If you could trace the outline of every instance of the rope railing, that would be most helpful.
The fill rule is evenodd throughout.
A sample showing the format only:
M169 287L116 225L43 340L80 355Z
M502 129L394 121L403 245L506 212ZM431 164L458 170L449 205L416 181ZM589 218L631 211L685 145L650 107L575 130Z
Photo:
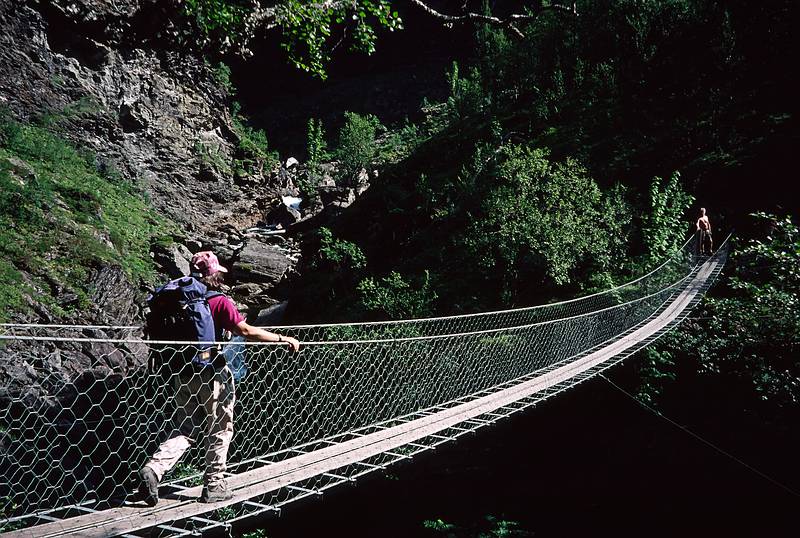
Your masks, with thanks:
M699 266L694 238L689 240L682 248L649 274L607 291L568 301L533 307L480 314L391 322L283 327L280 332L300 338L304 347L296 355L275 344L232 342L219 344L221 352L244 361L247 373L236 383L235 434L229 455L230 466L265 457L450 402L565 363L653 318L685 287ZM136 326L1 325L0 330L0 486L0 524L4 518L82 503L100 506L124 497L131 487L130 474L144 464L169 428L176 375L170 358L193 355L197 342L143 341ZM197 475L203 467L203 446L200 442L166 480ZM35 384L14 386L3 372L6 365L29 369ZM74 371L65 374L63 365L69 363Z
M531 324L537 320L555 319L569 311L573 315L594 310L604 305L618 304L625 301L627 297L636 297L650 290L660 289L683 271L687 263L696 258L697 238L693 234L675 253L649 272L633 280L599 292L573 299L521 308L438 317L353 323L282 325L272 327L277 330L288 329L295 331L301 337L307 334L323 334L327 331L335 334L344 328L354 334L365 336L383 333L392 335L396 326L413 325L418 327L425 326L424 333L439 334L451 324L476 322L476 325L504 327L520 319L528 319ZM58 324L21 324L7 323L0 325L0 330L12 334L24 335L30 331L105 331L119 335L123 333L131 336L143 329L139 325L80 325Z

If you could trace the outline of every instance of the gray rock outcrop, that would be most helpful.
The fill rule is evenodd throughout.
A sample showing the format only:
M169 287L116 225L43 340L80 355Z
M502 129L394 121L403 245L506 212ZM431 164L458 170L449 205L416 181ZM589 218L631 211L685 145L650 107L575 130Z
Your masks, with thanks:
M234 275L236 279L242 281L276 285L285 277L292 264L291 260L287 257L286 249L276 245L267 244L257 239L250 239L239 255L238 259L234 265Z
M215 80L211 69L201 60L174 50L146 46L160 30L158 19L160 10L169 10L172 3L149 0L122 0L114 3L97 0L55 0L51 2L0 2L0 105L8 107L22 121L43 113L56 115L64 133L78 145L93 150L105 165L114 167L126 179L144 186L157 210L191 230L208 230L221 221L246 227L260 221L259 197L270 177L262 177L248 187L260 187L252 192L235 183L230 168L238 140L228 108L227 97Z

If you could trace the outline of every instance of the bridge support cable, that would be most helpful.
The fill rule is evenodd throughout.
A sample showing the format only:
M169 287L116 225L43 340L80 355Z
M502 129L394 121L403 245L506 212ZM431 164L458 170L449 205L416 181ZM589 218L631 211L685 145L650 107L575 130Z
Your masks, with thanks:
M551 305L474 315L387 323L303 326L281 329L307 343L298 356L272 344L225 344L222 351L246 356L249 372L237 386L236 433L229 457L229 479L235 498L219 504L198 503L202 446L189 452L175 474L166 477L159 504L154 509L122 501L133 486L129 479L162 440L174 406L171 385L177 377L164 363L158 368L147 368L147 358L157 349L159 357L190 353L196 343L146 342L132 336L137 328L3 326L0 338L10 359L42 369L67 353L86 358L88 368L69 380L53 379L37 387L0 387L0 436L0 512L6 516L6 530L22 526L9 536L106 536L135 533L158 525L163 533L204 532L225 512L229 523L260 513L276 512L288 502L316 495L491 424L577 384L636 351L679 322L710 285L725 262L726 246L710 258L698 258L692 240L649 275L606 292Z

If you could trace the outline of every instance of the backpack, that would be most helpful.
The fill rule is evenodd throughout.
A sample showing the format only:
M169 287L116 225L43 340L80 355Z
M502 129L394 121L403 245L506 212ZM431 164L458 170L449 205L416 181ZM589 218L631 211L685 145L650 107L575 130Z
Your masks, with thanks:
M215 327L208 300L221 293L209 292L206 286L192 276L172 280L157 289L147 297L146 332L148 339L187 342L205 342L197 346L160 344L151 345L151 355L150 367L153 372L160 371L164 365L169 366L168 373L177 374L191 363L202 367L216 366L219 361L216 346L210 343L215 341Z

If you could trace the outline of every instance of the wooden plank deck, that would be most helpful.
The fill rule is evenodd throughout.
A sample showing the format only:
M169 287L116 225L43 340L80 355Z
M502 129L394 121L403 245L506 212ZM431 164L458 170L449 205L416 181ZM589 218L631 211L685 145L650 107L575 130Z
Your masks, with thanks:
M683 291L657 316L633 332L582 358L517 385L422 418L309 453L235 475L228 479L234 496L231 500L210 504L197 502L201 490L199 486L161 499L156 507L129 505L14 531L3 535L8 538L55 537L103 537L120 535L203 514L226 506L233 505L280 488L368 458L402 446L527 397L601 364L657 332L677 317L696 296L719 262L712 257L699 270Z

